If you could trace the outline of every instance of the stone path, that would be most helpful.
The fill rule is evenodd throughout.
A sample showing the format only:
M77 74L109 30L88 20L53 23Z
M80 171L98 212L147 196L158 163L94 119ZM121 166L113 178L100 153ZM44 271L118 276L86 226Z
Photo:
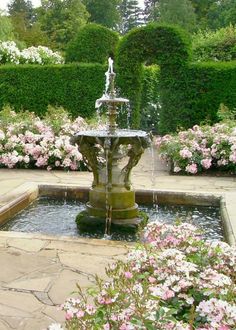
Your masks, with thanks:
M46 329L49 324L64 321L64 313L57 309L59 305L76 290L76 285L78 282L82 289L86 289L94 284L94 274L105 277L105 267L118 259L122 259L127 250L125 246L118 243L110 242L100 240L90 240L61 238L59 239L30 234L26 235L21 233L15 234L1 233L0 240L0 263L1 267L0 278L0 330L10 329L25 330L39 330Z
M121 243L99 240L76 239L63 237L58 238L36 234L0 232L0 330L16 329L21 330L45 330L50 323L63 321L63 313L57 308L76 288L78 282L82 288L86 288L94 283L94 274L104 275L105 266L118 258L123 258L128 248ZM148 150L138 165L133 171L132 179L135 189L155 189L167 191L178 191L190 193L208 193L224 195L227 209L230 214L233 229L236 234L236 178L214 177L170 176L167 168L158 160L156 151ZM0 208L9 204L21 191L29 183L72 185L83 187L89 187L92 180L92 173L70 173L55 171L50 172L39 170L16 170L0 169Z

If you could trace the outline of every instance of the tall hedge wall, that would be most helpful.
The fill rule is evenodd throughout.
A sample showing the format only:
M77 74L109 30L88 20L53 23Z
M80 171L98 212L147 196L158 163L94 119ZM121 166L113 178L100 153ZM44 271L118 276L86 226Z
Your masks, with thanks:
M133 111L133 127L139 127L142 108L140 110L141 99L143 84L143 64L160 64L160 80L151 80L150 83L154 83L159 90L160 112L158 130L162 134L174 131L178 128L187 128L195 124L199 124L206 119L213 123L217 121L217 110L221 102L230 107L236 107L236 62L220 63L222 62L212 63L196 64L190 63L191 55L191 47L189 38L183 31L175 27L155 24L151 24L147 26L133 30L122 39L118 47L117 61L118 63L119 83L122 89L122 93L131 100Z
M79 115L85 117L89 117L95 112L95 100L102 95L104 87L104 74L106 70L105 66L98 64L70 64L66 65L44 66L34 65L0 66L0 109L6 104L11 104L16 110L23 109L36 112L39 115L43 115L46 111L49 104L54 106L59 105L64 107L75 117Z

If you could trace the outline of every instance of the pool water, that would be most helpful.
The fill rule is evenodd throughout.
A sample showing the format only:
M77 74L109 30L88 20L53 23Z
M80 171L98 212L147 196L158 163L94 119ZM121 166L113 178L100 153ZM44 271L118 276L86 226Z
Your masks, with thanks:
M74 200L61 199L48 197L40 197L2 226L0 228L3 231L9 231L33 233L38 233L62 236L69 236L99 238L104 238L104 227L98 233L80 233L75 222L76 215L85 209L85 203ZM139 205L139 209L149 214L149 221L153 221L157 220L163 222L171 224L178 220L191 223L203 230L204 236L208 239L223 240L223 232L220 217L220 211L218 207L204 206L160 205L148 206ZM116 240L120 240L133 241L137 239L134 234L120 233L111 233L111 239Z

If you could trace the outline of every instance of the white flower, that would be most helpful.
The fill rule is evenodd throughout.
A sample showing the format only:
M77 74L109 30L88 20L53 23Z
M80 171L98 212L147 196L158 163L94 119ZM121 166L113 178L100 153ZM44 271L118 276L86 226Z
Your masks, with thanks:
M63 330L63 327L58 323L55 323L51 324L48 328L48 330Z

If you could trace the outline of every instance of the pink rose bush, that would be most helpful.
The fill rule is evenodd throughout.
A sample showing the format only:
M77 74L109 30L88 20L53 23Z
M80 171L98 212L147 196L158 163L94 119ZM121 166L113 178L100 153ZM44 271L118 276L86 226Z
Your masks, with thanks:
M72 145L70 139L77 131L85 130L88 126L84 119L78 116L73 122L63 108L55 108L49 107L49 111L42 120L33 113L26 112L16 113L7 107L0 112L0 167L15 168L31 168L56 169L77 170L84 166L81 153L80 153L77 145Z
M131 250L127 256L126 262L118 261L108 267L106 271L109 280L96 279L96 286L85 293L79 288L78 298L68 298L61 307L66 313L65 328L71 330L103 329L126 330L146 329L185 330L231 330L236 329L236 249L221 241L203 241L198 229L190 224L185 223L177 225L170 225L156 222L152 222L147 225L142 236L143 242Z
M192 128L185 131L181 131L177 134L173 135L167 135L156 139L156 143L161 158L169 162L173 165L173 170L175 173L182 172L194 174L209 170L215 169L229 172L230 173L236 173L236 125L235 121L229 121L216 124L213 126L200 126L196 125Z

